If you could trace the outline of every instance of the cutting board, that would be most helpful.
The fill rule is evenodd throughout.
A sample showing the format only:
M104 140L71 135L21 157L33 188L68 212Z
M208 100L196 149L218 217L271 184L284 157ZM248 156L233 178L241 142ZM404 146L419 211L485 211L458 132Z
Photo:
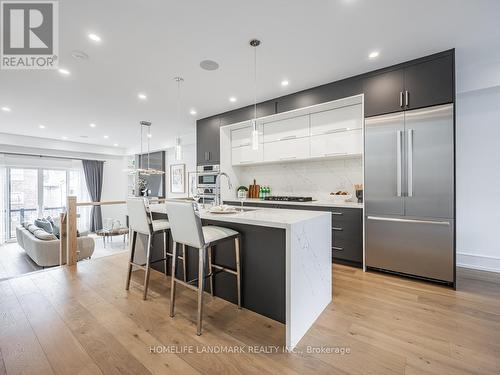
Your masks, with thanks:
M260 186L256 184L256 180L254 178L253 185L252 183L249 187L249 198L258 198L259 196Z

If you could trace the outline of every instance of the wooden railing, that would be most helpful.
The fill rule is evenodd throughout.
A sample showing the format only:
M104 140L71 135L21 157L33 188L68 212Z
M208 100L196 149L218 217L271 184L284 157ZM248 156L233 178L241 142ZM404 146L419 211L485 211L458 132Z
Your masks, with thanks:
M77 250L77 207L92 206L98 206L111 205L126 204L126 200L114 201L88 202L77 202L76 196L68 196L67 199L66 212L60 214L61 223L60 232L60 264L63 265L73 266L77 264L78 257ZM162 203L165 199L161 199L157 200Z

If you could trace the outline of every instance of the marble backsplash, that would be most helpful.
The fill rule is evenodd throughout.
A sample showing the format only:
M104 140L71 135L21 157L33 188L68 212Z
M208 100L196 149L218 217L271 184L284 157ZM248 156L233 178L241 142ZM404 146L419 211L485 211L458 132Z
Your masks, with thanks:
M330 193L340 190L346 191L355 196L355 191L354 184L363 184L362 159L359 157L332 160L310 161L275 164L267 164L248 166L242 166L234 169L238 185L242 185L249 186L255 178L258 185L270 186L272 195L312 196L315 199L321 200L326 199Z

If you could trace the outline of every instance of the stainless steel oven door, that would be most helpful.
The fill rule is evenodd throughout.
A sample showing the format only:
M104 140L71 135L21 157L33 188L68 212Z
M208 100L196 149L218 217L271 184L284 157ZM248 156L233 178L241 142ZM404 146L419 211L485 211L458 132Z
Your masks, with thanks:
M199 174L198 175L198 187L215 187L216 181L216 180L218 173L201 173Z

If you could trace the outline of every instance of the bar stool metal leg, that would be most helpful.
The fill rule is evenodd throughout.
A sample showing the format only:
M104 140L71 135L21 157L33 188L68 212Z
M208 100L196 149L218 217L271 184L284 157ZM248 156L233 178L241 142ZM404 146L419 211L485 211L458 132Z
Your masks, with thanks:
M205 279L204 271L205 265L206 248L201 248L203 249L199 249L199 259L198 282L198 303L197 326L197 336L201 335L202 331L202 324L203 302L203 298Z
M132 235L129 264L127 276L126 286L125 290L129 290L131 277L133 266L132 264L134 260L135 250L136 240L137 236L137 232L133 232Z
M177 247L177 243L173 241L173 255L172 259L171 278L171 287L170 308L170 317L174 317L175 297L175 292L176 284L175 279L176 269Z
M144 287L143 296L143 300L146 300L149 281L150 271L150 265L151 247L152 237L150 234L148 237L147 250L146 255L145 276Z
M237 287L238 304L238 308L241 309L241 285L240 254L240 245L241 239L238 235L235 239L235 251L236 267Z
M186 250L186 246L184 243L182 246L183 269L183 279L185 283L187 280L186 260L187 259Z
M163 247L164 251L163 256L164 254L164 274L167 275L167 232L165 231L163 231Z
M208 264L210 283L210 291L212 298L214 295L214 290L213 277L212 258L212 248L210 245L207 250L208 254Z

